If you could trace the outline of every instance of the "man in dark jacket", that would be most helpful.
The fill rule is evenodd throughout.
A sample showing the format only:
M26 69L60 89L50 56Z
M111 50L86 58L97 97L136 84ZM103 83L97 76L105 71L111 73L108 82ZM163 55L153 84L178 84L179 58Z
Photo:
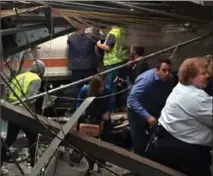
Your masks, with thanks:
M75 33L70 35L67 42L69 47L69 63L68 67L72 72L72 81L74 82L79 80L93 75L97 73L98 63L98 58L96 54L95 49L96 43L99 39L98 35L95 34L95 30L92 26L91 28L89 28L84 31L79 31ZM74 88L74 96L77 97L81 87L84 85L82 84L76 84Z

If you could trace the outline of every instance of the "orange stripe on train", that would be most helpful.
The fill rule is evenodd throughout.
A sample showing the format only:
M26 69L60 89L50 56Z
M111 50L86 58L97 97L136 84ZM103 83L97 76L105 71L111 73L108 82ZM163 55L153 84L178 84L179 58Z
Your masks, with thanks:
M43 58L39 60L43 61L47 68L48 67L67 67L68 65L68 59L66 58ZM35 60L29 59L25 59L23 64L22 68L30 68L32 64L32 62ZM16 67L18 66L18 62L17 60L13 60L12 64L11 61L8 62L9 65L13 64L11 65L14 65L11 67ZM4 64L3 63L4 67L8 65Z
M41 59L39 60L43 61L47 68L48 67L67 67L68 65L68 59L66 58L46 58L48 59L44 58L46 59ZM23 64L23 68L27 68L31 67L33 60L26 59Z

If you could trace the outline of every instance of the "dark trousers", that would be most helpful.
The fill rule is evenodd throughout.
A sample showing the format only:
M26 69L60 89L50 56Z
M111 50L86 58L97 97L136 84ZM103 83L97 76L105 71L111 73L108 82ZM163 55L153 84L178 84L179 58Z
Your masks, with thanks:
M111 129L111 120L107 120L109 121L105 121L103 125L103 129L101 134L99 135L101 136L99 136L102 141L109 141L109 133ZM87 158L89 165L89 170L90 170L92 171L94 167L95 162L89 158ZM105 160L97 158L93 158L96 160L101 164L103 165L107 162Z
M88 70L72 70L72 82L74 82L88 77L93 75L97 74L97 69L92 69ZM84 84L88 84L88 82L83 82L85 83L81 83L74 86L73 93L74 97L77 98L81 88L82 88Z
M211 157L210 152L211 148L198 145L191 144L183 142L175 138L171 135L161 126L157 128L159 132L157 134L158 138L156 142L151 143L146 154L147 157L155 161L174 169L184 173L190 176L211 176L210 168L211 162Z
M144 152L146 148L149 138L150 134L148 134L146 133L148 132L150 133L150 129L148 123L140 116L129 108L128 109L128 118L130 127L130 131L132 140L133 148L134 152L139 155L144 156L145 152Z
M29 144L29 150L30 156L31 162L30 160L31 166L34 166L34 162L36 146L37 138L37 133L35 133L26 128L20 127L19 125L12 123L8 122L8 127L7 136L5 142L5 144L9 147L14 143L17 138L17 136L20 130L23 130L28 140ZM7 153L5 146L2 145L1 150L1 163L5 161L6 157L6 151Z

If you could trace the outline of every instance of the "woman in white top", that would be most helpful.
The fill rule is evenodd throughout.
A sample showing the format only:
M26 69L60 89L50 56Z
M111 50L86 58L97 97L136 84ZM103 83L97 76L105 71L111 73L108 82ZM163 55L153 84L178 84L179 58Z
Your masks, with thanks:
M159 124L156 130L155 137L150 138L150 145L146 154L149 158L167 166L180 171L191 176L210 176L211 174L210 170L211 158L210 151L212 147L212 97L210 96L203 90L207 84L209 75L205 59L199 58L191 58L185 60L181 65L178 72L179 82L172 92L169 96L163 109L159 120Z

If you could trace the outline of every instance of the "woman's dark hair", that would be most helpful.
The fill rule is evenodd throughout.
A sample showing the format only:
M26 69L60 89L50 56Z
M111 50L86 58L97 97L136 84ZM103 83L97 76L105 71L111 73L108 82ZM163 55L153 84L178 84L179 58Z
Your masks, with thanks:
M92 79L91 79L89 83L88 94L89 97L96 96L98 96L100 87L102 86L104 80L104 76L99 74L95 74L97 75L94 75Z
M135 55L136 54L139 56L143 56L145 51L144 47L140 46L133 46L133 50L135 51Z

